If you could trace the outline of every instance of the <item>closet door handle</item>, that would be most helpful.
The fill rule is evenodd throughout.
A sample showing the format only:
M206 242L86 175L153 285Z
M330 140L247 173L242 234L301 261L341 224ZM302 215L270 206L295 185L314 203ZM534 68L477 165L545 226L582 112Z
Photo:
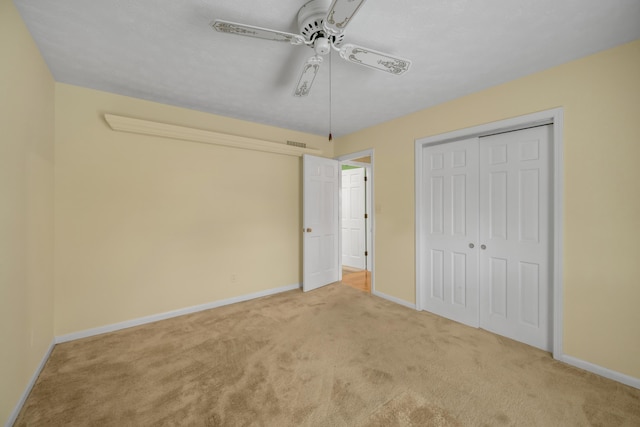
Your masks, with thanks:
M481 247L482 250L485 250L486 249L486 245L482 244Z
M473 243L469 243L469 248L473 249L475 245Z

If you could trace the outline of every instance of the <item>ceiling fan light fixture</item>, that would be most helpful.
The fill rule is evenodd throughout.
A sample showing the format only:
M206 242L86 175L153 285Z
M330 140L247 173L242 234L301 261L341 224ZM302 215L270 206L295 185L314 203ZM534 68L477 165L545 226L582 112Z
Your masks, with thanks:
M317 55L321 55L322 56L326 55L330 52L331 48L330 40L324 37L319 37L315 40L314 45L314 49Z

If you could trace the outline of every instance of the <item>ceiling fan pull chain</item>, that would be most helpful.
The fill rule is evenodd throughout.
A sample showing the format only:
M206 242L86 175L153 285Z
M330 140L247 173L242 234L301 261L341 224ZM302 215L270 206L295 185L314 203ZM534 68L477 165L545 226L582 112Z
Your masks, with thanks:
M330 51L329 53L329 134L328 139L330 142L333 140L332 131L332 55Z

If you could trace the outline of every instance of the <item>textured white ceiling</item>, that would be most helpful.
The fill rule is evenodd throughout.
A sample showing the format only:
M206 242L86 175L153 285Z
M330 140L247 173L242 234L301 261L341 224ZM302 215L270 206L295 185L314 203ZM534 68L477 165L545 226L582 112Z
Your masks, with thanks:
M215 32L209 25L212 20L221 19L297 33L297 11L307 0L118 0L108 1L66 0L14 0L43 55L56 81L321 135L329 133L329 58L325 60L308 98L293 98L292 93L303 62L313 54L311 48ZM349 63L332 54L332 86L331 127L335 136L343 135L583 56L640 38L640 0L367 0L347 29L345 41L413 60L411 70L400 77Z

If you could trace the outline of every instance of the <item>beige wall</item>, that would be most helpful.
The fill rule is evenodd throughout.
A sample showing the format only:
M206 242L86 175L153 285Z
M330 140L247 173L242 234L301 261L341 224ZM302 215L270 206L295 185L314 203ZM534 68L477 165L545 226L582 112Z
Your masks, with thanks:
M0 423L5 423L53 340L53 189L54 83L46 65L11 1L0 0Z
M101 116L106 112L280 142L288 139L310 143L332 157L334 147L325 138L55 83L11 1L0 0L0 367L0 421L7 420L54 336L300 282L300 162L299 158L110 131ZM613 49L425 110L339 139L335 155L375 148L376 200L376 289L409 302L415 300L413 154L415 139L560 106L565 108L564 345L567 354L640 379L640 336L639 283L640 199L638 195L640 144L640 41Z
M414 140L424 137L557 107L564 107L565 116L564 139L565 170L564 209L564 350L566 354L640 379L640 251L637 246L640 241L640 166L640 40L501 85L340 138L336 143L336 156L373 147L375 151L376 252L376 286L379 291L411 302L415 302L414 198Z
M104 112L280 142L291 140L305 142L332 155L332 144L324 138L62 84L56 84L56 189L55 212L56 239L55 252L55 335L60 335L301 282L301 158L113 131L103 119Z

